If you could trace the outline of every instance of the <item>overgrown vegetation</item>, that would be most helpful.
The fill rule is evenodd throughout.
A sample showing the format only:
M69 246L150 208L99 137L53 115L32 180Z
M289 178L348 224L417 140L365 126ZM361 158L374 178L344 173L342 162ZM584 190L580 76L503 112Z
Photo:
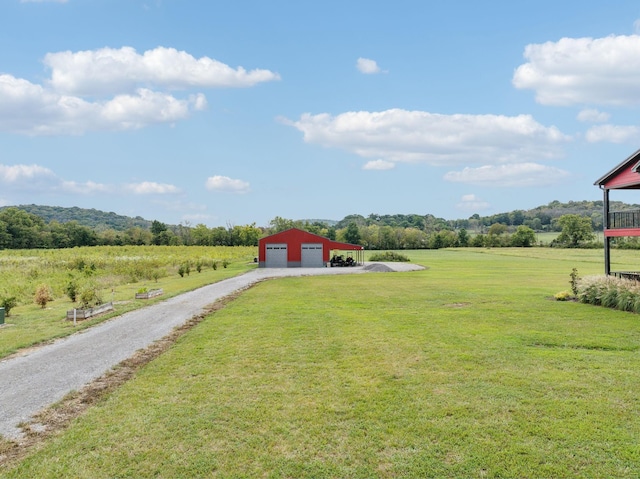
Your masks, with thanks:
M252 259L256 254L256 247L183 247L125 246L121 247L91 247L57 250L0 250L0 265L3 279L0 283L0 301L12 300L10 308L5 308L5 312L11 314L10 327L0 331L0 358L16 349L74 332L64 319L68 310L93 306L105 301L118 300L117 313L136 307L135 303L129 304L138 288L164 288L166 298L179 291L184 291L225 278L254 266ZM187 261L193 264L200 261L202 274L181 278L177 269ZM214 265L227 261L228 269L214 273ZM91 324L102 319L97 317Z

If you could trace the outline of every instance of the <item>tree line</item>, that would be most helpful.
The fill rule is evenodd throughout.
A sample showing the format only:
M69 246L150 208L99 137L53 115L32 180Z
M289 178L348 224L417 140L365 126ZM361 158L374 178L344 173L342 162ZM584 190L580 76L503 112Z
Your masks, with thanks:
M263 236L264 230L253 225L208 228L204 225L191 226L187 225L171 226L156 220L149 223L151 227L131 226L123 230L109 229L98 229L83 225L74 220L62 223L56 220L46 222L42 217L15 207L0 209L0 249L17 249L68 248L84 246L115 245L186 245L221 246L257 246L259 238Z
M125 229L86 226L75 220L67 221L49 220L18 207L6 207L0 210L0 249L63 248L104 245L190 245L213 246L256 246L261 237L295 227L335 240L362 245L371 250L414 249L475 246L480 247L521 246L535 246L535 232L556 231L561 233L551 246L584 246L593 242L593 231L602 228L602 202L575 202L565 203L553 202L548 205L524 212L519 211L483 217L475 215L465 220L447 220L430 215L350 215L337 222L322 220L292 220L277 216L265 227L259 227L254 224L211 227L201 224L168 225L157 220L147 222L143 225L121 222L121 226L129 224ZM619 239L620 247L637 247L632 239ZM628 209L629 205L620 204L617 209ZM82 210L85 217L89 210Z
M416 215L394 215L388 218L372 214L368 222L363 216L352 215L332 226L320 221L295 221L277 217L272 220L269 226L270 232L279 232L294 227L343 242L362 245L368 250L436 249L451 247L530 247L536 245L536 231L528 225L520 224L516 226L496 222L479 231L471 232L464 227L456 228L444 220L440 221L433 216L423 217ZM599 246L595 242L592 218L575 214L566 214L553 220L554 230L560 233L550 245L557 247L590 247ZM383 224L391 218L395 221L396 226Z

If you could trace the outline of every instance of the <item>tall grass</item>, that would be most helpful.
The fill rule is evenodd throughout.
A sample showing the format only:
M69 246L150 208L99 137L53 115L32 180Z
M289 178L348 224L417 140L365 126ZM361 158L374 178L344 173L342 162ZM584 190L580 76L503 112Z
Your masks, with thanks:
M65 250L34 250L0 251L0 299L15 297L17 304L11 311L0 331L0 358L12 353L21 348L69 334L107 319L110 315L100 316L75 326L66 320L66 311L80 306L81 293L75 303L68 296L69 285L73 284L78 293L89 289L105 301L114 301L116 305L115 315L147 304L140 301L133 301L136 291L142 288L162 288L165 293L159 300L241 273L253 266L252 260L256 253L256 248L242 247L181 247L159 246L127 246L123 247L105 247L77 248ZM34 303L34 295L40 285L45 285L52 295L53 300L46 303L46 309L42 309ZM178 269L186 263L191 264L191 273L183 278L178 275ZM217 267L225 262L228 268Z
M55 296L63 296L69 278L90 276L96 278L105 289L122 284L153 280L175 274L180 266L186 262L212 267L214 262L229 261L250 261L256 252L256 248L247 247L123 246L91 247L55 250L0 250L0 297L15 296L21 304L29 303L38 284L45 282L51 287Z
M608 276L588 276L579 280L577 297L581 302L604 307L617 309L636 313L640 313L640 284L638 281Z

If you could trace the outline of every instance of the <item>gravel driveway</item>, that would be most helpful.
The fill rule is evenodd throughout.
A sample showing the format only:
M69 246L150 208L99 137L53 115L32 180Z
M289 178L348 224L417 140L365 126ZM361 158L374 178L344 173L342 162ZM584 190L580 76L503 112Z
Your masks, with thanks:
M276 277L336 274L352 274L388 271L407 271L424 269L420 266L403 263L365 263L364 266L341 268L292 268L284 269L262 268L200 288L153 305L127 313L23 355L0 361L0 435L12 439L19 439L22 433L18 426L22 422L28 422L35 413L63 398L69 392L80 389L138 351L170 333L173 329L199 314L209 305L220 299L262 280Z

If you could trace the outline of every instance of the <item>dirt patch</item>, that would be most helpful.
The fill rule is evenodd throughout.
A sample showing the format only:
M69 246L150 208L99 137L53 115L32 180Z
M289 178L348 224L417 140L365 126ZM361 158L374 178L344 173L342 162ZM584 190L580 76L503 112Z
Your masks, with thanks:
M63 431L73 419L77 418L92 405L98 402L134 376L137 371L169 349L177 340L181 336L198 324L211 314L223 308L230 302L237 298L245 289L225 297L208 306L201 314L193 317L182 325L174 329L170 334L139 351L133 356L121 362L109 371L80 390L69 394L60 401L36 414L31 422L21 425L24 435L22 439L15 441L0 439L0 466L6 466L22 459L33 449L39 446L47 439Z

